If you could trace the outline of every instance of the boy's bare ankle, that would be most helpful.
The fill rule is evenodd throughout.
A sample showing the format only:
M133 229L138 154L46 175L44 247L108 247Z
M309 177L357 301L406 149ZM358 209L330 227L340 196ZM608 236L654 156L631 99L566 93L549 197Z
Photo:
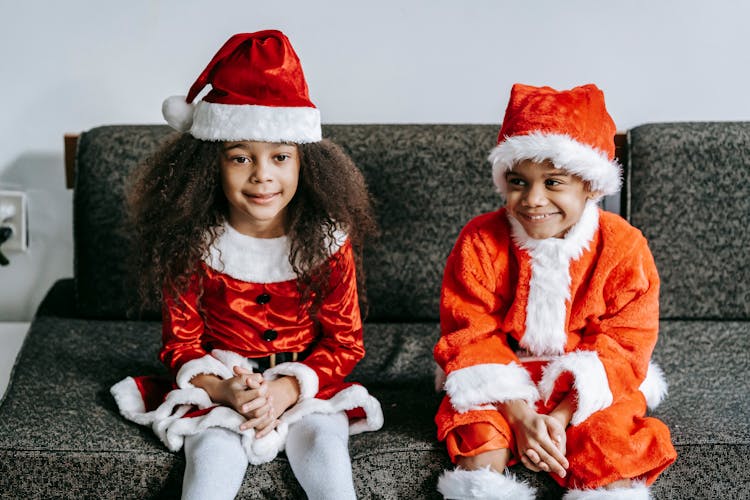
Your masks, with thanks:
M474 470L483 469L488 467L500 473L503 472L510 458L510 451L507 449L499 449L481 453L475 456L459 456L456 460L456 465L460 468L466 470Z
M608 490L619 488L628 488L633 486L633 481L630 479L623 479L616 481L605 486L603 487L606 489L610 489Z

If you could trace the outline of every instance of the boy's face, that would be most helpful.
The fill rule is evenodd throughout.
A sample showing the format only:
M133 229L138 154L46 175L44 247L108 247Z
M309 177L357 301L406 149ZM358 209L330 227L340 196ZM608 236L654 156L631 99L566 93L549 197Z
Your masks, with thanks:
M229 222L232 227L243 234L263 238L278 237L285 235L285 219L287 208L297 189L300 169L300 159L298 150L295 144L248 141L233 141L224 143L220 164L222 187L229 204Z
M506 175L508 187L506 207L509 212L523 227L532 239L562 238L573 225L580 219L588 199L593 198L599 194L589 191L586 183L576 176L557 168L550 162L546 161L541 163L529 160L525 160L515 165Z

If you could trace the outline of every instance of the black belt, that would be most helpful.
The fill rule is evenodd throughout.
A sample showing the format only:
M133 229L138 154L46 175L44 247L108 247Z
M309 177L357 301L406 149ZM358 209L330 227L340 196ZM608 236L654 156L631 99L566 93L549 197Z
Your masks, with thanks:
M289 352L272 353L271 355L258 358L248 358L252 361L256 362L261 371L274 367L278 364L286 362L294 362L303 360L306 353Z

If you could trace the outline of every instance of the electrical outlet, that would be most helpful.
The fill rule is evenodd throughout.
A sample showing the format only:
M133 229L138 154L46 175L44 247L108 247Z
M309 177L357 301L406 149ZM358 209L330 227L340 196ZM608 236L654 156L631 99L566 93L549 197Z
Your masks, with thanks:
M0 191L0 226L5 227L10 227L13 231L11 237L0 246L3 251L19 251L24 252L28 249L26 194L20 191Z

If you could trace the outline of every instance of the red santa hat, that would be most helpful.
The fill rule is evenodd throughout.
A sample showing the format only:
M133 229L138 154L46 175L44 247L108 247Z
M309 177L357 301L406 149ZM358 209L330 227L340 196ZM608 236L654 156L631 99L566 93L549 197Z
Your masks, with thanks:
M548 159L558 168L563 169L589 182L592 190L606 196L616 193L620 187L620 166L614 159L615 148L614 141L616 127L605 106L603 92L593 84L584 85L568 90L558 91L549 87L535 87L516 83L512 88L509 102L495 148L490 152L489 159L493 167L493 180L499 192L503 194L507 192L506 174L518 161L529 160L540 162Z
M189 133L198 139L219 141L240 140L305 143L321 141L320 113L309 99L308 89L299 59L287 37L279 31L268 30L252 33L235 34L222 46L192 86L186 96L172 96L164 101L162 111L166 120L174 129ZM192 104L200 92L210 83L211 89L198 103Z

